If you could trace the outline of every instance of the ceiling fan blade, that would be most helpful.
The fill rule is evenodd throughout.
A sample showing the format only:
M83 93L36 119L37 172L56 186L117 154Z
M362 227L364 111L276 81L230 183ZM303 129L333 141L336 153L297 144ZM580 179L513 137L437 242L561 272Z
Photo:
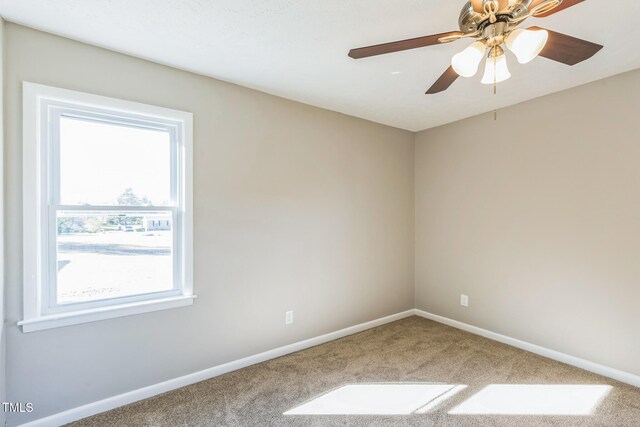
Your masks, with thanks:
M357 59L379 55L401 51L429 46L456 40L465 35L461 32L455 31L410 39L371 46L353 49L347 54L352 58ZM445 41L439 41L445 37Z
M483 4L483 0L471 0L471 4L473 8L473 9L476 13L480 13L480 14L484 13Z
M598 44L559 33L548 30L549 38L546 45L539 55L571 66L575 65L590 58L604 47ZM540 27L531 27L528 29L534 31L543 30Z
M475 12L480 14L484 14L484 5L483 7L484 0L471 0L471 4ZM508 9L509 4L509 0L497 0L498 4L498 7L497 11L502 11Z
M439 78L429 89L425 94L435 94L446 90L456 81L459 76L454 70L452 66L449 67Z
M533 15L538 18L543 18L551 15L573 6L574 6L586 0L563 0L558 6L546 12L539 14ZM529 6L530 11L534 9L537 5L547 0L533 0Z

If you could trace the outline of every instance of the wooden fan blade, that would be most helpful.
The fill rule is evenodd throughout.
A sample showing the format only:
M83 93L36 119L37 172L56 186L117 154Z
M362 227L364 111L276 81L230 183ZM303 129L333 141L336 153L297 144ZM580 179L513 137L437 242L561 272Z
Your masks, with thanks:
M551 15L573 6L586 0L563 0L558 6L548 11L538 15L533 15L537 18L543 18ZM533 0L529 6L528 10L533 10L536 6L546 0Z
M498 12L501 12L507 10L509 6L509 1L507 0L498 0Z
M459 76L454 70L452 66L450 66L431 87L425 94L435 94L446 90L456 81Z
M483 4L483 0L471 0L471 3L474 10L477 13L483 14L484 13Z
M549 38L546 45L539 55L571 66L575 65L590 58L603 48L604 46L584 40L548 30ZM544 29L538 27L530 27L529 30L536 31Z
M456 31L415 38L371 46L354 49L351 50L348 55L353 58L357 59L379 55L401 51L423 47L434 45L442 43L438 39L448 37L453 39L448 41L457 40L455 39L461 37L465 34Z
M483 6L484 0L471 0L471 4L475 12L480 14L484 14L484 8ZM497 0L498 4L498 8L497 11L502 11L508 9L509 4L509 0Z

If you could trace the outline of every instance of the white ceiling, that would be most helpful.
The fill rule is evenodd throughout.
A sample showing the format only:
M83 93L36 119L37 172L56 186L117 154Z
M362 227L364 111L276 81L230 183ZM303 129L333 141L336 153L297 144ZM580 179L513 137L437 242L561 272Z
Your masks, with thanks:
M0 14L7 20L67 37L256 89L276 95L385 124L414 131L432 127L527 100L640 67L640 24L640 0L589 0L546 19L531 18L524 24L541 26L601 44L606 47L593 58L573 67L538 58L528 65L519 65L513 56L508 59L513 78L499 85L497 101L492 97L491 89L479 83L481 74L471 79L460 79L447 91L437 95L424 95L425 91L449 65L451 56L466 47L469 40L359 60L346 57L350 48L455 30L463 0L130 0L0 0Z

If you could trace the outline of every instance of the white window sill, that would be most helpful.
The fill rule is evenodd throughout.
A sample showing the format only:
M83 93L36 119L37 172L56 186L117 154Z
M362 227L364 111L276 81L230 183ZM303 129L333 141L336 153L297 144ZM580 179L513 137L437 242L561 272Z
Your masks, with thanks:
M182 295L167 298L144 301L79 311L48 315L20 321L16 324L22 327L22 333L49 329L90 322L120 317L167 309L175 308L192 305L196 295Z

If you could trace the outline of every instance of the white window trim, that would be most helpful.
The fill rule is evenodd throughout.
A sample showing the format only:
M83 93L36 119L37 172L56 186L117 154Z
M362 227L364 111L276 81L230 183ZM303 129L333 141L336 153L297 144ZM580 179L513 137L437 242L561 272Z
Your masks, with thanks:
M23 281L23 320L18 323L23 332L28 332L160 310L185 306L193 303L193 209L192 192L193 180L192 173L193 117L191 113L31 83L23 81ZM125 113L156 120L179 122L182 131L178 138L180 146L177 171L171 172L180 174L180 182L177 219L182 230L181 239L181 293L169 297L163 296L153 299L145 298L137 301L57 313L45 313L43 302L43 292L45 288L46 268L42 265L46 255L43 237L45 225L42 220L42 210L48 208L46 185L50 182L42 172L46 170L47 153L44 139L47 134L47 123L43 123L43 105L48 102L67 103L89 109L108 110L121 114Z

